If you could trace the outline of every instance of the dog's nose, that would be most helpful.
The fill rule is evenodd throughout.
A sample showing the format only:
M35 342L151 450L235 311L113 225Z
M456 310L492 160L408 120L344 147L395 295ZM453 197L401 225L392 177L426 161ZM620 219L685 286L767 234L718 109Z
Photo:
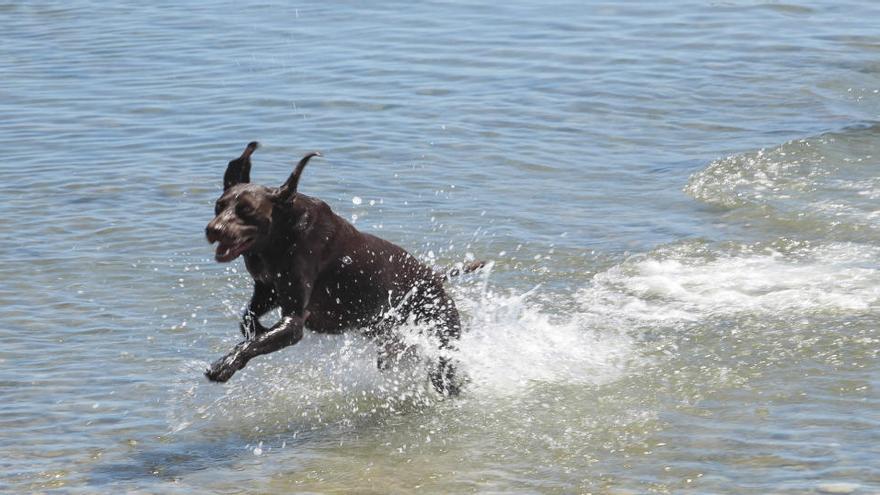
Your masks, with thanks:
M220 239L221 233L221 229L219 225L216 221L212 221L207 225L206 230L206 237L208 242L212 244Z

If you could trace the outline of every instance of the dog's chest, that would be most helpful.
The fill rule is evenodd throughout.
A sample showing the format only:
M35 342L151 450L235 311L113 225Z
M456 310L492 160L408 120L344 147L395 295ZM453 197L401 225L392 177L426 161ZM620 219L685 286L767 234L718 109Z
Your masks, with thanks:
M266 259L258 255L245 255L245 264L248 271L250 273L254 280L266 284L272 284L278 275L277 268L272 266Z

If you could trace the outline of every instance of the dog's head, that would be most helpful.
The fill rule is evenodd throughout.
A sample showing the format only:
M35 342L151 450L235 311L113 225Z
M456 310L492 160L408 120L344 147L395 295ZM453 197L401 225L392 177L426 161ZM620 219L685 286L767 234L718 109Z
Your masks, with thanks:
M267 245L273 233L273 219L277 210L288 204L296 194L299 178L305 166L312 157L321 155L316 152L310 153L302 158L293 172L282 186L276 188L263 186L250 183L251 156L258 146L258 142L250 142L240 156L229 162L224 178L224 191L215 204L215 217L206 226L206 235L209 243L218 242L214 258L219 262L228 262L247 252L259 251Z

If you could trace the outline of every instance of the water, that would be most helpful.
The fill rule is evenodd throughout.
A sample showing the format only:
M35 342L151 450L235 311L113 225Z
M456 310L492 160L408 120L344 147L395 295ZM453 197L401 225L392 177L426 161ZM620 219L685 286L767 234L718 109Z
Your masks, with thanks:
M411 493L799 493L880 491L880 332L880 93L880 8L872 2L680 2L652 5L600 3L410 4L151 2L105 4L70 2L0 3L0 146L5 158L0 189L0 491L82 493ZM265 144L255 156L254 181L280 185L303 152L323 151L301 180L302 191L323 198L340 214L442 267L472 255L495 262L489 273L464 278L452 287L467 326L460 357L473 381L463 398L441 401L425 383L417 362L383 374L374 369L375 351L363 337L309 335L296 347L258 359L226 385L207 384L200 371L237 340L236 315L250 294L242 263L217 265L203 236L226 164L252 138Z

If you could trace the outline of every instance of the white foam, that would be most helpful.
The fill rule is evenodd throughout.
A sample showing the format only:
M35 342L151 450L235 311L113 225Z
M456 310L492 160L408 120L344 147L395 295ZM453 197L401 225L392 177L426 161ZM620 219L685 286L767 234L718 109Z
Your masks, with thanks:
M648 321L695 321L713 316L750 313L783 315L822 312L861 312L876 307L880 298L880 271L877 264L880 259L880 249L873 246L847 243L833 243L817 247L803 246L784 254L771 248L742 248L733 252L708 255L692 245L679 246L660 256L637 257L596 276L593 286L580 292L584 298L595 302L597 311L615 313L623 308L628 319Z

